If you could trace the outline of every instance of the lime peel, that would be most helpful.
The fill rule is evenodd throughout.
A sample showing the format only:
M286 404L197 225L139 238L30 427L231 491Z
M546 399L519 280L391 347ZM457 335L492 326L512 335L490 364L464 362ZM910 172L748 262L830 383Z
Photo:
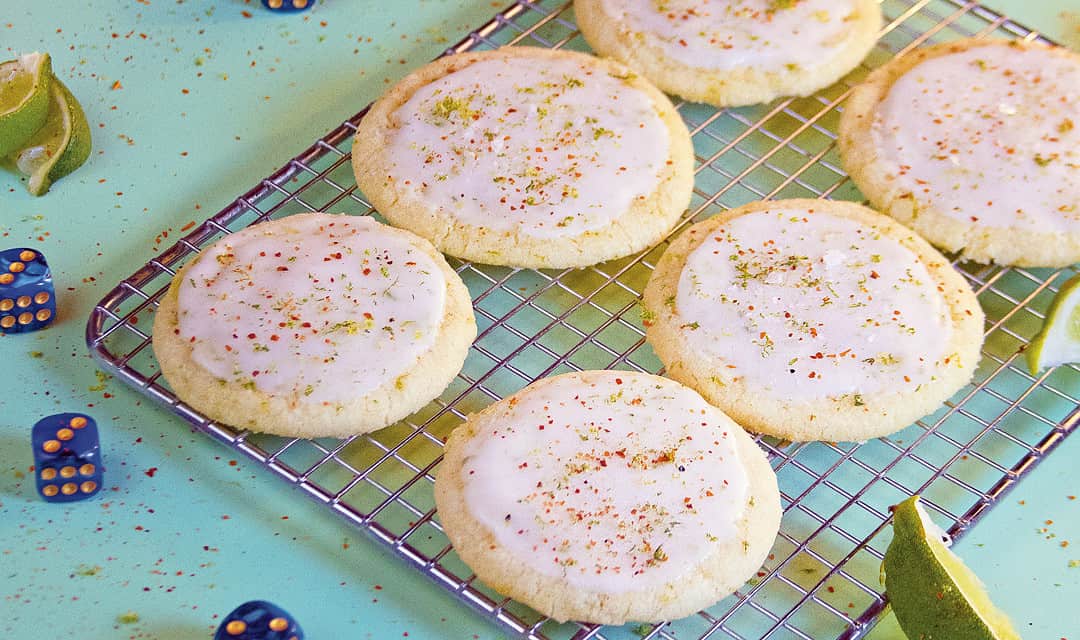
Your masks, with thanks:
M1030 373L1034 376L1042 369L1072 362L1080 362L1080 273L1065 282L1060 288L1051 304L1040 332L1027 347L1025 354Z
M65 85L58 79L54 78L50 90L49 114L43 127L34 134L21 150L14 154L15 163L20 172L28 176L27 189L33 195L37 196L46 193L53 182L71 173L85 162L91 152L91 132L81 106Z
M886 589L894 612L905 634L912 640L1020 640L1019 636L1004 613L994 606L980 580L946 545L948 536L931 521L919 503L919 496L914 496L896 506L894 513L894 538L886 552L882 567Z
M0 158L19 148L42 127L48 115L50 100L49 94L53 78L49 54L33 52L12 60L0 62Z

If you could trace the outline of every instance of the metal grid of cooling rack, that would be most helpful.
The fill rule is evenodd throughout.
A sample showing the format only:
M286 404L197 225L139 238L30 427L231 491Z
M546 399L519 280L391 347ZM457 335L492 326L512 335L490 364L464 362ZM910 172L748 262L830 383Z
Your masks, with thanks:
M480 584L452 550L437 521L431 487L445 436L467 415L543 376L587 368L617 368L656 372L662 367L645 343L636 305L641 291L666 242L639 255L581 270L551 271L516 270L451 261L471 291L480 331L462 371L442 396L412 417L377 433L340 440L290 440L237 430L207 420L175 397L159 374L146 328L177 267L221 236L256 222L311 210L373 214L355 186L350 164L351 139L366 109L341 125L121 283L98 304L87 323L87 345L103 367L207 433L257 461L366 532L504 630L534 639L699 638L861 638L886 606L878 581L878 565L890 538L888 506L916 492L955 538L963 533L1027 471L1074 430L1080 416L1075 390L1080 370L1070 365L1030 377L1017 356L1036 331L1059 283L1072 272L956 264L975 290L987 315L985 352L973 383L935 413L891 437L860 443L790 443L758 438L778 475L785 513L780 536L758 576L733 595L697 615L667 624L614 627L556 623ZM957 0L883 0L887 20L878 45L859 69L814 97L724 111L686 103L676 104L693 135L697 164L694 200L680 227L751 200L787 197L862 198L842 172L833 142L842 102L853 85L874 67L921 44L972 35L1040 39L1036 33L974 3ZM584 49L568 3L557 0L519 0L445 53L515 44Z

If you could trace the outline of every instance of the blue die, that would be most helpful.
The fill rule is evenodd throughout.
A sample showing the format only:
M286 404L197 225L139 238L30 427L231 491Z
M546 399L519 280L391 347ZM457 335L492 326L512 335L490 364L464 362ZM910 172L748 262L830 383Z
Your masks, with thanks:
M305 10L309 8L314 4L315 0L261 0L264 6L272 11L279 12L296 12Z
M37 251L26 248L13 248L0 252L0 333L14 333L34 331L49 325L56 314L55 295L50 270L43 256Z
M37 491L47 502L70 502L88 498L96 494L101 489L102 477L99 437L95 421L87 415L78 413L60 413L43 418L34 425L32 435Z
M286 611L275 605L265 601L255 600L244 603L231 612L222 622L214 636L214 640L303 640L304 636L302 630Z

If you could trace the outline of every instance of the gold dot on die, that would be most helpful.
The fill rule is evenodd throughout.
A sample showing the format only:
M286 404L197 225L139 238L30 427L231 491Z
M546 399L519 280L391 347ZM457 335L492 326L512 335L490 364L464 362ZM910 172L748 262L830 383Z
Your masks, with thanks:
M230 635L238 635L244 632L248 628L245 622L241 620L235 620L230 622L226 626L226 632Z
M17 273L21 272L25 270L25 264L22 262L17 261L10 263L8 268L11 273Z
M34 301L38 304L42 304L46 303L50 298L50 293L43 291L38 293L34 297Z
M73 478L76 474L76 470L74 466L65 466L60 469L60 474L63 478L68 479Z
M13 299L2 299L0 302L0 311L9 311L13 308L15 303Z
M283 631L288 629L289 624L287 620L283 618L278 617L273 619L269 623L269 628L273 631Z
M36 319L41 322L48 320L51 316L51 311L47 309L40 309L35 315Z
M5 316L0 319L0 327L5 328L10 328L15 325L17 319L13 316Z
M305 8L308 4L308 0L292 0L293 6L298 9Z
M79 416L78 417L72 418L69 424L71 428L76 429L80 429L86 426L87 422L86 418Z
M96 490L97 486L96 482L90 481L86 481L82 483L80 488L82 492L87 494L91 493Z
M23 295L19 297L16 301L16 305L20 308L25 308L31 305L32 300L30 296Z
M60 428L57 432L56 436L58 440L65 441L71 440L74 436L74 432L70 429L64 428Z
M272 9L277 9L281 8L283 4L283 0L269 0L269 7Z
M4 273L0 275L0 284L6 285L12 283L14 280L14 275L10 273Z
M65 495L73 495L78 489L77 484L68 482L61 486L61 492Z
M42 492L44 496L51 497L56 496L59 492L58 486L54 485L47 485L42 488Z
M22 261L27 262L35 259L38 255L33 251L29 250L25 250L20 253L19 258Z
M82 465L79 469L79 473L84 476L90 476L94 474L96 470L95 465L88 463Z
M60 450L61 446L60 442L56 440L48 440L43 443L42 448L45 452L50 453L54 453Z
M34 318L34 314L31 312L24 312L18 316L18 322L23 325L26 325L32 322Z
M56 469L52 468L45 468L41 470L40 475L41 479L46 481L55 479L57 477L57 473Z

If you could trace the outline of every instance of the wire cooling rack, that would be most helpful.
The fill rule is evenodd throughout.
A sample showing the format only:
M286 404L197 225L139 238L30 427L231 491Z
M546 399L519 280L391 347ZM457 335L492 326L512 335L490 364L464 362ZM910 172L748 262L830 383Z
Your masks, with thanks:
M958 264L986 310L986 345L974 381L936 412L893 436L862 443L789 443L759 437L777 473L785 512L779 537L760 573L737 592L697 615L662 625L607 627L552 621L480 584L449 546L434 509L432 482L446 436L467 415L541 377L580 369L609 368L656 372L662 367L645 341L637 306L641 291L667 242L639 255L579 270L551 271L516 270L450 260L471 291L480 331L461 373L439 399L405 421L375 433L341 440L293 440L240 431L212 422L176 398L161 377L150 347L152 315L178 266L218 238L256 222L310 210L373 214L355 185L350 163L351 138L366 110L348 120L114 288L93 310L86 330L89 349L104 368L208 434L252 458L360 528L504 630L533 639L712 638L860 638L871 628L887 604L878 579L879 563L891 537L889 506L920 492L932 514L954 537L962 535L1026 472L1073 430L1080 418L1075 394L1080 370L1070 365L1030 377L1018 353L1037 331L1058 284L1072 272ZM873 68L920 45L974 35L1042 40L1037 34L977 4L951 0L883 0L886 23L879 42L864 64L841 82L812 97L721 111L693 103L676 104L692 133L697 162L694 200L680 227L756 199L791 197L863 198L842 172L834 143L841 106L851 87ZM446 53L516 44L587 50L575 26L569 2L518 0Z

